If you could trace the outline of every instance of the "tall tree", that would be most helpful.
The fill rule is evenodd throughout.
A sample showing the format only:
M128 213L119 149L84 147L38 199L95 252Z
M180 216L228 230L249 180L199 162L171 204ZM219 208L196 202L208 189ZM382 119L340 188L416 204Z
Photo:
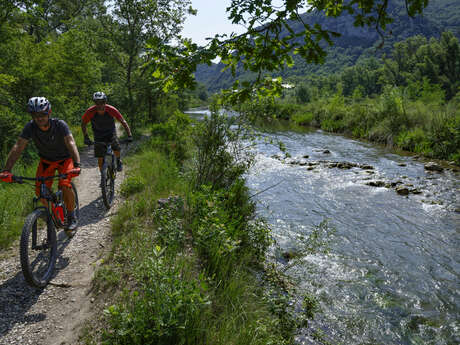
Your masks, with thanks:
M160 44L168 44L177 37L182 28L182 24L190 4L190 0L121 0L111 3L107 11L100 11L99 18L104 34L108 36L113 45L112 56L124 72L124 78L127 94L127 111L133 126L136 126L137 103L135 102L136 80L142 73L139 69L143 62L141 55L144 51L147 39L154 37Z
M14 1L24 14L24 30L34 37L36 42L39 42L46 38L49 34L53 34L57 35L70 29L75 19L83 16L89 16L94 10L98 4L101 5L104 0L24 0L20 1Z

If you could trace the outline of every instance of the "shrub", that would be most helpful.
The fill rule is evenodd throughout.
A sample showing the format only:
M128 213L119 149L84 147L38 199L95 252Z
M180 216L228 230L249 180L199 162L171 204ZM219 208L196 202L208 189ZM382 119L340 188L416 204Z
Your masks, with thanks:
M291 120L295 123L299 125L303 125L306 126L310 125L313 121L314 116L312 112L306 112L302 110L299 110L292 115Z
M203 186L201 190L193 194L191 202L191 208L195 221L192 227L193 236L199 249L200 256L206 263L209 275L216 274L220 279L225 279L235 266L244 263L257 264L264 261L266 251L271 242L268 229L259 222L253 221L255 205L249 199L248 192L243 180L239 180L228 190L218 190L213 192L209 186Z
M393 121L389 118L386 118L381 121L376 123L375 124L370 130L368 135L368 139L372 141L373 141L386 144L392 144L392 139L393 135L391 129L391 121Z
M407 123L407 118L404 105L404 101L401 90L399 88L388 85L384 89L384 91L380 98L380 102L381 108L379 117L385 121L385 125L393 135L397 134L402 126Z
M0 116L0 134L1 132L0 141L0 163L3 167L3 162L11 148L14 144L20 131L21 125L19 120L20 118L22 122L22 117L15 114L5 107L0 106L0 112L3 116Z
M145 186L145 180L140 176L135 175L137 176L130 176L125 179L122 184L120 192L124 197L127 197L131 195L139 192L143 190Z
M195 280L183 278L184 267L190 265L183 260L179 259L171 261L161 257L161 247L156 247L155 251L158 257L143 261L138 267L136 274L141 285L141 289L130 294L125 294L125 302L121 305L113 305L104 310L114 331L104 333L104 340L114 344L138 345L147 344L195 344L197 339L203 339L206 330L200 326L201 321L205 319L205 315L209 313L209 301L206 295L206 282L202 279Z
M225 189L231 186L238 178L244 174L252 163L253 159L253 154L247 150L248 142L244 143L245 139L252 141L251 133L244 123L244 118L236 117L228 117L224 114L220 114L215 111L213 111L210 117L206 117L203 121L195 126L193 131L192 138L196 148L196 154L193 163L193 188L198 189L203 185L210 185L214 189Z
M191 121L188 116L177 110L166 122L153 125L152 132L153 137L152 142L154 146L160 149L168 155L172 157L176 162L183 162L187 157L188 148L187 150L189 134L191 129Z
M420 128L417 128L401 132L396 139L397 146L405 150L420 153L428 153L430 150L430 144L427 137L426 133Z
M452 159L454 155L459 153L460 143L460 112L454 113L440 112L435 114L434 115L430 127L429 138L432 143L433 154L437 157L445 159Z

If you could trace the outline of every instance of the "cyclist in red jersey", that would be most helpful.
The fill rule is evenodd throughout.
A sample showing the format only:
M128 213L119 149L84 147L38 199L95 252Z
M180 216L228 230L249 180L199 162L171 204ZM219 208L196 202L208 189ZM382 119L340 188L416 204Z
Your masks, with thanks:
M69 176L64 179L60 179L58 187L62 190L64 201L67 207L68 215L66 232L70 238L78 226L75 211L75 196L72 190L71 181L71 177L79 175L81 170L80 158L78 150L71 132L66 122L56 118L50 118L51 108L50 102L44 97L33 97L28 100L27 110L32 116L32 120L25 125L17 141L9 153L4 169L0 174L0 179L6 182L12 182L12 175L11 170L30 140L34 142L40 157L40 161L37 168L36 177L43 177L54 176L56 169L61 174L68 174ZM36 184L36 194L38 197L40 193L39 186L39 181ZM54 180L47 180L46 184L50 189ZM42 199L42 203L46 206L46 202Z
M98 160L99 169L101 170L106 148L103 143L111 143L114 153L117 158L117 170L122 172L122 164L121 159L120 146L116 132L115 121L116 120L120 122L124 128L128 136L127 141L132 142L132 134L129 126L119 111L114 107L108 104L107 103L107 95L103 92L94 92L93 97L94 105L87 109L82 118L81 126L84 137L84 143L90 145L93 143L89 137L87 130L87 124L91 122L95 142L94 149L94 153Z

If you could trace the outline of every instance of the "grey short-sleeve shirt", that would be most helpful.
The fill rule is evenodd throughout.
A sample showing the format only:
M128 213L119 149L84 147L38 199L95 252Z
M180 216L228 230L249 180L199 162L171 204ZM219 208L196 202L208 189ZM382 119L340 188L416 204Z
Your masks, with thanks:
M27 140L32 140L37 148L40 157L50 161L57 161L69 158L71 157L69 152L65 144L64 137L65 137L71 134L70 130L65 121L51 117L50 122L50 128L45 131L41 130L33 120L29 121L24 127L20 136L21 137Z

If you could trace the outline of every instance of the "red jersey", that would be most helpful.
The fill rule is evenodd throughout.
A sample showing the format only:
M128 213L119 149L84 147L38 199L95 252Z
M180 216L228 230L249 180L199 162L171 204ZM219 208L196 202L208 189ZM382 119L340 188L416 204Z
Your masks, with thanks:
M97 110L95 105L87 109L82 118L82 122L86 124L91 121L94 137L96 141L102 141L106 138L111 136L111 135L115 134L115 118L119 121L123 120L123 117L119 111L114 107L110 105L106 104L105 107L105 111L103 115L98 114L96 110Z

